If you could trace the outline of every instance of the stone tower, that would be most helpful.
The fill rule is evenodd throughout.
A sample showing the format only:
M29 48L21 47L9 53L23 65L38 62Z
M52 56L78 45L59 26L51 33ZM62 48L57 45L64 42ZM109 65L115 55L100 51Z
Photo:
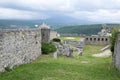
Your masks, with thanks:
M41 30L41 34L42 42L49 43L50 41L50 27L48 25L43 23L44 24L40 25Z

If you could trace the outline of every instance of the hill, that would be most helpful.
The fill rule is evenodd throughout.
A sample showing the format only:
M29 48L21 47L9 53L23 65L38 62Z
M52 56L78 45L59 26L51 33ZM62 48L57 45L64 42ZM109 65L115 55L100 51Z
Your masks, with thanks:
M55 30L59 33L66 34L66 33L75 34L81 34L90 35L94 34L94 35L101 31L101 29L103 25L104 24L92 24L90 25L80 25L68 26L57 29ZM120 24L106 24L106 26L111 27L119 26Z
M53 21L53 22L49 20L0 20L0 29L16 29L23 28L21 29L28 28L35 28L35 25L39 25L38 26L42 24L43 22L49 25L50 25L51 29L55 29L65 26L70 25L67 23L62 23L58 22L60 23Z

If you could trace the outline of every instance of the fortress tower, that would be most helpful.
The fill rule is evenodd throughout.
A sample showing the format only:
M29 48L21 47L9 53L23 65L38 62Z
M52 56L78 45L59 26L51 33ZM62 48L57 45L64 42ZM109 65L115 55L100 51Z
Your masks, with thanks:
M40 25L41 30L41 34L42 42L49 43L50 41L50 26L46 25L48 24L42 23L44 24Z

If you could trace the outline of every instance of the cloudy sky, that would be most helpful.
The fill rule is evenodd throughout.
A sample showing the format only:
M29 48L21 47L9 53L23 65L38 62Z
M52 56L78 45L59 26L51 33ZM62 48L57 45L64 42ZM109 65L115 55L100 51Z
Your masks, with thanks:
M0 19L35 19L33 20L40 19L47 19L59 16L64 16L73 18L77 19L90 21L97 22L107 22L120 23L120 0L0 0Z

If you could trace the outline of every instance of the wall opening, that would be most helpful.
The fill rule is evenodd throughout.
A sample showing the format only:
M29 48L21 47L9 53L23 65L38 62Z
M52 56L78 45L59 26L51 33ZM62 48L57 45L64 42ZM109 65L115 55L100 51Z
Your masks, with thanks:
M98 38L98 41L100 41L100 38Z
M104 41L104 38L102 38L101 41Z
M92 41L92 38L90 38L90 41Z

